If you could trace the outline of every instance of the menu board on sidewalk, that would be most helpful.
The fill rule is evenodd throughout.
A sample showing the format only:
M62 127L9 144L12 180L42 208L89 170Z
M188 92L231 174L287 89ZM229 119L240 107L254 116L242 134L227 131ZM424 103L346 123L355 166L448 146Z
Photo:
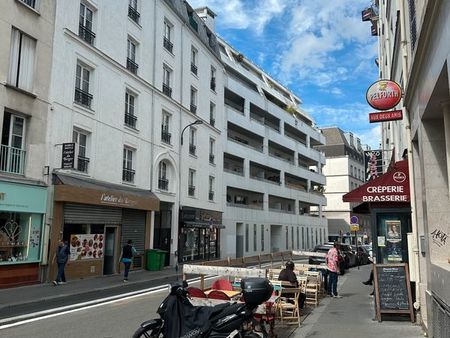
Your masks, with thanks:
M377 317L380 322L381 320L381 313L402 314L410 314L411 321L414 321L409 273L408 266L405 262L400 264L374 264L374 277Z

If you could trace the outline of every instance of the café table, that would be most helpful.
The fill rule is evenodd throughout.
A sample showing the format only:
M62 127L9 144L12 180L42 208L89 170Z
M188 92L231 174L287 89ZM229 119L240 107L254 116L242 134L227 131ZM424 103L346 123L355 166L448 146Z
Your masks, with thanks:
M233 298L241 294L241 291L239 290L218 290L216 291L220 291L226 294L228 297ZM210 295L208 294L214 290L215 289L211 289L211 290L204 291L206 295Z

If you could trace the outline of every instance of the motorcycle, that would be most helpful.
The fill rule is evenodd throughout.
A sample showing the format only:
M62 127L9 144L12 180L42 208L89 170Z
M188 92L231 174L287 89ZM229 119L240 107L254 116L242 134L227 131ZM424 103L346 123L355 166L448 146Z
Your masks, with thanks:
M268 300L272 295L273 287L267 279L261 278L248 278L241 281L242 295L244 302L225 303L212 306L196 306L192 305L187 289L187 281L175 282L169 286L169 294L163 301L157 311L160 317L142 323L132 338L202 338L206 337L215 338L247 338L268 337L263 322L258 323L261 332L254 332L254 314L258 306Z

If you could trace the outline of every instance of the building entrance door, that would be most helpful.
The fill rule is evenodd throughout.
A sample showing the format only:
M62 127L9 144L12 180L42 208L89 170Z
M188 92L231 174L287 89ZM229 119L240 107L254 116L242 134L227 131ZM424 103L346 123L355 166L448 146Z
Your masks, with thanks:
M237 223L236 226L236 257L239 258L240 258L244 256L244 236L243 231L244 233L243 227L243 223Z
M105 242L104 259L103 274L108 275L116 273L116 266L115 261L117 253L117 227L105 226Z

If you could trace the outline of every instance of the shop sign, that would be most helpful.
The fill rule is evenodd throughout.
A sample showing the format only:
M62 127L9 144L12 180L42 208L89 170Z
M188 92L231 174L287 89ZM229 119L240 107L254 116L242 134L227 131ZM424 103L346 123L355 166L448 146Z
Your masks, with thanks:
M379 122L393 121L398 120L402 120L403 118L402 110L396 110L392 111L384 112L379 112L369 113L369 121L370 123Z
M393 108L400 102L402 95L402 91L400 85L393 81L387 80L379 80L371 85L368 89L366 95L366 99L369 105L373 108L379 110L388 110Z
M104 204L119 205L132 206L138 203L134 200L126 196L121 195L117 195L110 193L102 193L100 197L100 203Z
M75 158L75 143L63 143L62 148L62 161L61 168L64 169L72 169L74 168Z
M104 243L104 234L76 234L70 236L70 260L73 261L91 259L103 259Z
M409 197L406 193L403 185L388 185L390 186L382 185L377 186L368 186L366 189L367 194L362 196L362 201L365 202L409 202Z
M2 190L0 193L0 210L5 211L35 213L46 213L47 191L46 187L16 183L2 182Z

